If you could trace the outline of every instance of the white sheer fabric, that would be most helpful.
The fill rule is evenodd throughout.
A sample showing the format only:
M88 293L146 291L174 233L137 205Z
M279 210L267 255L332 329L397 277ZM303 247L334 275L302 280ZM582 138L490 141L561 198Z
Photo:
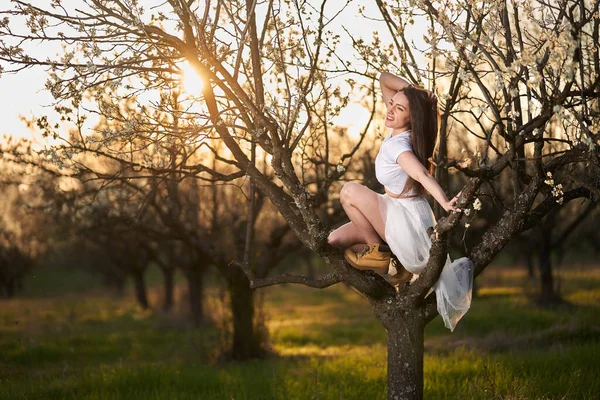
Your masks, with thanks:
M381 214L385 223L385 240L402 265L411 273L418 276L428 263L431 240L427 232L427 228L435 226L435 218L427 200L421 196L410 198L393 198L387 195L378 195ZM448 255L439 280L432 289L435 291L437 299L437 309L444 321L445 326L453 331L460 318L467 312L470 307L471 302L474 266L471 260L465 257L452 261Z

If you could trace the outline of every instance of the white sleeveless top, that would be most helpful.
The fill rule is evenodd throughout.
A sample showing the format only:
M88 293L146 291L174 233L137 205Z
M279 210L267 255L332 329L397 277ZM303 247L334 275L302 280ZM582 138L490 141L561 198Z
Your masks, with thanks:
M397 195L401 194L409 177L409 176L396 162L398 156L405 151L412 151L412 146L410 136L410 130L399 133L395 136L391 136L391 132L384 138L375 161L375 170L377 180L390 192ZM414 189L404 195L414 195L418 193Z

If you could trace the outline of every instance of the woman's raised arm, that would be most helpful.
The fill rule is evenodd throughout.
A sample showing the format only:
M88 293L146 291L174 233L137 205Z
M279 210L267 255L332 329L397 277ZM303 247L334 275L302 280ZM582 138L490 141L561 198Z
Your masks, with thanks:
M447 212L454 211L461 211L455 205L458 195L448 201L447 197L440 185L421 163L412 151L405 151L399 155L396 161L399 166L412 178L422 184L423 186L432 196Z
M407 87L411 85L409 82L402 78L388 72L382 72L379 77L380 85L382 91L383 97L384 102L387 106L396 92Z

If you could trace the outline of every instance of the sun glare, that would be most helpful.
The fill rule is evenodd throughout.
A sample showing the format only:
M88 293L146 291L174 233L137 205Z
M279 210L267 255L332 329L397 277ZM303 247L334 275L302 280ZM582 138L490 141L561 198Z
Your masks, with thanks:
M182 77L181 81L183 89L189 94L194 96L198 96L201 94L204 83L198 74L192 66L186 61L178 65L182 72Z

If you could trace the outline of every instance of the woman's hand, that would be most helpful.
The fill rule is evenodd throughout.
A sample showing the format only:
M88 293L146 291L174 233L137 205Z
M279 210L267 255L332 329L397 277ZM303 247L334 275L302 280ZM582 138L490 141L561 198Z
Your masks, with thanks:
M386 72L382 72L379 79L383 97L384 103L387 107L392 98L398 91L412 85L408 81L400 77L390 73Z
M461 190L455 197L454 197L441 206L448 212L461 212L462 210L454 205L457 203L458 198L462 192Z

